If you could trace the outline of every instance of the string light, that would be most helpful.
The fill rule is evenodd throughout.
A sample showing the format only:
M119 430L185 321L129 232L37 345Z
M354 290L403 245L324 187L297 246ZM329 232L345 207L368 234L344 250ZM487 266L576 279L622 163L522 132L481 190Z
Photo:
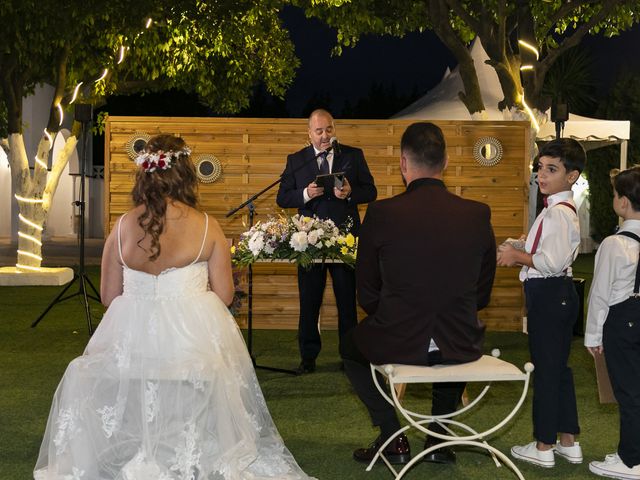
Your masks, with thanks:
M42 168L47 169L48 169L48 165L36 155L35 158L36 163L38 163Z
M20 213L19 215L19 219L24 223L29 226L39 231L43 231L43 227L33 222L25 217Z
M42 261L42 257L33 253L21 250L17 250L17 253L20 255L26 256L37 260L40 261Z
M61 126L63 122L64 116L63 110L61 105L59 102L56 106L58 110L59 116L59 126Z
M99 82L105 78L106 78L108 72L108 68L105 68L102 74L94 83L98 83Z
M80 87L83 83L84 82L79 82L76 86L74 90L74 92L71 101L69 102L70 104L74 103L77 98Z
M521 71L527 71L532 70L534 69L533 65L522 65L520 68Z
M42 246L42 242L34 237L23 232L19 231L18 230L18 235L23 238L37 244L37 245Z
M151 26L152 22L152 18L148 18L147 22L146 23L145 28L147 29Z
M119 59L117 62L117 64L119 64L124 60L125 52L125 47L123 46L121 46L119 52Z
M14 197L19 201L27 203L44 203L44 200L40 198L29 198L23 197L17 194L14 194Z
M539 53L535 46L532 45L523 40L518 40L519 45L520 45L534 53L536 57L536 60L539 60Z
M17 263L16 262L16 266L18 269L22 269L29 270L39 272L43 270L39 267L36 267L24 265Z
M525 109L525 110L530 117L532 122L534 125L535 130L537 133L540 129L540 127L537 121L533 112L530 108L526 103L523 92L522 99L522 103Z

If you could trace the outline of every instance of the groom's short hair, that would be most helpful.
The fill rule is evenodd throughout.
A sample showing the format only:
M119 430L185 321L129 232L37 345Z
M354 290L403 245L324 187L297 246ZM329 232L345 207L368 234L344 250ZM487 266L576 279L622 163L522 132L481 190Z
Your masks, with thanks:
M403 134L401 140L401 151L414 165L423 167L433 170L442 170L445 164L446 156L446 144L442 130L434 124L429 122L418 122L410 125Z

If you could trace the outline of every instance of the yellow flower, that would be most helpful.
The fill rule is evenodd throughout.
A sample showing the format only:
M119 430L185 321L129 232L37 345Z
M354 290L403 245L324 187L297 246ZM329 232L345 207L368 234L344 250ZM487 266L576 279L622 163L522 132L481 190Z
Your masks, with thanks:
M231 255L234 255L236 251L236 248L233 244L230 248L230 251Z
M345 237L346 245L349 247L353 247L354 243L355 245L355 240L354 236L350 233Z
M348 247L344 246L340 249L341 254L345 255L349 253Z

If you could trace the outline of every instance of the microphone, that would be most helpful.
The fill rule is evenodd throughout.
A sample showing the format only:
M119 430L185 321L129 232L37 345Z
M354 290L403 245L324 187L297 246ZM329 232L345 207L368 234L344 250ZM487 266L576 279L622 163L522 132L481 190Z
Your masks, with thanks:
M337 137L331 137L330 141L331 147L335 155L339 155L341 152L340 144L339 143Z

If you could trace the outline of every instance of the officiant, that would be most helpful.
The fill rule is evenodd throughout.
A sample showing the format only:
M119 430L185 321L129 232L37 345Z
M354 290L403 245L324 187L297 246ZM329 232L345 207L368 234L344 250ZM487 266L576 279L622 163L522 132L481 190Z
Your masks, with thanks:
M374 201L377 196L377 191L362 150L338 143L333 117L327 110L319 109L312 112L308 120L308 133L310 145L288 156L277 196L277 205L283 208L297 208L299 213L306 216L333 220L338 227L349 227L352 234L357 236L360 224L358 205ZM321 340L318 321L328 271L331 275L338 313L339 339L357 324L355 292L355 274L351 267L339 263L315 264L309 269L298 267L299 304L300 308L298 334L301 361L297 370L298 374L315 372L317 358L321 349ZM334 173L334 178L324 177L328 182L316 182L316 177Z

